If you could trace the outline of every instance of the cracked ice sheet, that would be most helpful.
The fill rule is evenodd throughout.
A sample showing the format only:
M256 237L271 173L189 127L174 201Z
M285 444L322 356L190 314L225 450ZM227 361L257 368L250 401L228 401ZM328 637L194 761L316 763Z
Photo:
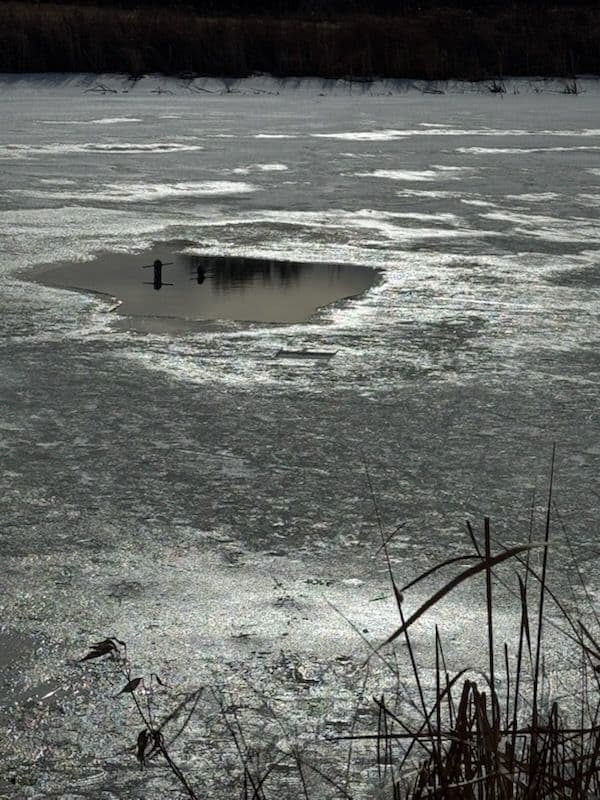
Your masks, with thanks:
M528 130L528 147L575 146L596 127L597 98L556 96L359 98L104 96L45 97L43 91L33 104L9 96L0 139L38 149L36 159L5 161L0 180L2 402L0 406L3 562L3 621L13 629L40 636L46 647L17 671L30 687L51 679L67 686L65 718L56 707L20 712L10 763L21 764L21 778L64 797L88 759L99 781L76 792L96 798L104 787L120 799L151 794L147 786L111 788L101 754L114 751L122 717L104 740L102 730L115 710L76 696L83 674L65 665L105 634L127 637L140 667L168 673L177 683L226 682L245 701L242 676L251 671L281 703L279 713L309 731L325 707L350 720L355 706L351 690L339 701L365 652L325 599L380 642L395 625L364 468L367 463L386 531L404 525L392 542L393 565L402 584L435 561L464 552L463 520L491 515L494 534L505 544L526 539L533 491L535 531L542 531L550 445L558 441L556 500L590 591L596 591L597 485L600 463L598 416L598 242L580 205L598 192L585 151L484 155L449 152L443 136L412 136L409 151L403 138L341 141L312 134L398 130L398 113L407 129L417 130L422 122L478 133L490 144L515 143L514 131ZM89 259L99 249L141 253L154 241L185 239L199 252L361 263L382 271L382 281L364 296L323 309L304 325L280 326L224 324L177 335L141 332L112 326L104 303L84 295L35 286L14 276L43 262ZM286 164L287 171L252 171L261 192L173 197L138 205L117 192L113 206L23 194L62 186L74 196L107 186L203 184L259 164ZM477 587L465 588L414 632L420 659L432 667L428 636L437 620L455 648L455 666L480 652ZM145 145L197 134L203 150L107 152L84 146L111 143L89 126L62 127L73 152L54 152L56 130L36 122L61 116L88 120L134 116L143 122L106 125L115 142ZM370 158L368 168L438 173L423 192L349 174L339 149ZM569 596L569 549L558 536L551 553L552 582L559 593ZM312 690L277 671L280 650L321 680ZM276 358L281 348L335 351L327 363ZM518 615L506 597L498 624L504 633ZM52 743L63 762L40 758L40 741ZM338 655L351 659L345 679L333 682ZM550 660L562 658L562 644L551 642ZM411 592L406 601L415 608L426 593Z

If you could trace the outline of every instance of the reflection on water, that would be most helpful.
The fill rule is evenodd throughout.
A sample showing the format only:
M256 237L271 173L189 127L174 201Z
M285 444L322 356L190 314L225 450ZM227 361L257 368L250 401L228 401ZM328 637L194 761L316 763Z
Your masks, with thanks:
M196 255L180 251L187 242L155 245L150 252L139 255L102 253L92 262L51 265L40 268L35 278L47 284L110 294L122 301L119 310L124 315L140 317L167 317L192 320L240 320L270 322L297 322L307 319L317 308L363 292L375 283L378 274L369 268L353 265L303 263L256 258ZM153 269L153 280L148 280L146 269Z
M256 281L264 283L278 282L282 288L287 286L293 281L299 281L303 269L311 265L292 262L277 261L268 259L217 256L198 256L181 254L181 258L188 263L190 272L194 274L198 283L202 283L209 275L215 288L225 292L244 288ZM335 269L343 269L337 265Z

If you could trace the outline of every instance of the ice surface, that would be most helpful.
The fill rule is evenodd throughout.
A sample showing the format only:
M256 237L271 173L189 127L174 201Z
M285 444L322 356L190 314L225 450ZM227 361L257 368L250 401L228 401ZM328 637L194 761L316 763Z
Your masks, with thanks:
M508 544L527 538L532 507L535 536L542 530L551 445L557 443L555 501L591 593L598 590L597 553L600 460L598 175L594 150L600 146L597 124L598 82L582 78L579 96L562 94L560 81L509 81L503 98L470 84L428 85L423 82L278 81L261 75L244 82L103 76L0 77L0 258L2 619L8 633L32 641L17 670L1 668L3 699L13 705L4 769L38 797L165 797L169 788L116 755L106 772L106 755L122 750L126 713L94 696L92 673L72 665L91 641L113 634L130 642L138 666L165 672L179 685L218 684L252 705L243 674L257 679L291 727L317 736L326 720L352 719L366 646L330 603L377 644L395 623L364 466L369 469L385 530L405 524L390 550L400 584L434 561L465 551L464 518L478 529L488 513L497 539ZM22 278L43 262L88 261L104 250L140 255L158 241L187 239L196 252L372 266L384 279L361 297L322 309L304 324L268 326L217 323L179 335L139 332L95 297L33 284ZM414 632L419 659L431 665L430 636L434 618L448 638L454 665L476 658L481 644L479 587L465 588ZM557 523L550 564L555 589L571 603L572 556ZM64 688L61 701L20 703L49 682ZM336 352L327 360L276 358L280 349ZM498 625L506 633L515 619L514 599L503 596ZM552 635L547 669L559 666L568 647ZM316 685L298 683L288 659L320 680ZM373 692L392 680L382 665L373 672ZM413 591L405 602L414 608L423 596Z

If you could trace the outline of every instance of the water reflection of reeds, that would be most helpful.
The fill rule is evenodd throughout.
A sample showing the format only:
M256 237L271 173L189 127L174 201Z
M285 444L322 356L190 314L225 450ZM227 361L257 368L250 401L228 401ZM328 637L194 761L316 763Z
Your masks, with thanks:
M196 280L200 284L209 277L214 288L221 291L227 291L233 288L243 288L258 280L264 284L269 284L276 282L283 287L299 281L302 272L312 265L266 259L237 257L184 255L184 259L191 278Z

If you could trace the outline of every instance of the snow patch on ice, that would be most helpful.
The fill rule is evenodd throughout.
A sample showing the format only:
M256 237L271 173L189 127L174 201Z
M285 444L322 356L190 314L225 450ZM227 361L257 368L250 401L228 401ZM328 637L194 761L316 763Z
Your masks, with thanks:
M341 157L357 159L362 159L381 158L380 153L350 152L340 152L339 155Z
M105 118L101 118L88 120L42 120L42 124L53 125L64 125L68 126L79 125L105 125L135 123L143 122L141 118L131 117L109 117Z
M490 201L479 199L461 198L460 202L466 205L477 207L495 207L498 205L495 203Z
M562 146L532 147L528 148L522 147L485 147L477 146L456 148L456 152L464 154L486 155L489 154L503 154L514 155L553 152L600 151L600 146L592 145L582 145L580 146Z
M39 181L42 184L61 186L75 185L78 183L74 180L65 178L40 178Z
M461 167L439 166L433 166L432 168L424 170L420 170L398 169L394 170L386 169L377 169L370 172L355 173L356 177L372 177L389 179L397 181L416 182L422 182L435 181L444 178L452 180L458 180L461 174L470 171L470 168Z
M545 136L568 137L595 137L600 136L600 129L561 129L541 130L486 128L462 129L437 126L435 128L424 131L419 129L405 130L408 135L435 136L454 136L463 137L467 136L490 137L532 137Z
M454 191L442 190L434 190L416 189L404 188L395 192L398 197L413 197L427 199L455 199L463 197L462 193Z
M510 194L505 195L505 199L512 200L537 203L535 202L543 202L557 199L561 197L560 193L552 192L538 192L536 193Z
M289 166L279 163L266 163L264 164L253 164L243 167L235 168L231 171L235 174L248 174L254 171L271 172L287 171Z
M266 133L259 133L255 134L253 138L260 139L293 139L298 137L294 134L288 134Z
M512 137L536 137L540 136L559 137L595 137L600 136L600 130L594 129L572 130L554 130L532 131L524 129L471 128L465 128L447 127L440 124L434 126L413 128L321 133L312 134L313 137L351 141L390 141L412 137L495 137L499 138ZM491 148L488 152L497 152L496 148ZM486 153L488 148L482 148ZM566 148L570 150L578 148Z
M360 131L350 132L328 133L315 133L311 135L315 138L335 139L347 141L391 141L395 139L404 138L408 135L408 132L401 130L375 130L371 131Z
M95 191L55 191L17 190L20 194L30 197L37 197L43 199L112 202L123 202L130 203L162 200L166 198L237 195L256 191L260 188L246 182L223 181L199 181L197 182L160 183L122 183L104 184Z
M190 151L195 151L203 149L201 145L186 144L179 142L164 142L142 143L119 142L105 143L97 142L93 143L50 143L43 145L29 145L17 143L0 144L0 159L25 159L42 155L59 155L81 153L108 153L155 154Z

